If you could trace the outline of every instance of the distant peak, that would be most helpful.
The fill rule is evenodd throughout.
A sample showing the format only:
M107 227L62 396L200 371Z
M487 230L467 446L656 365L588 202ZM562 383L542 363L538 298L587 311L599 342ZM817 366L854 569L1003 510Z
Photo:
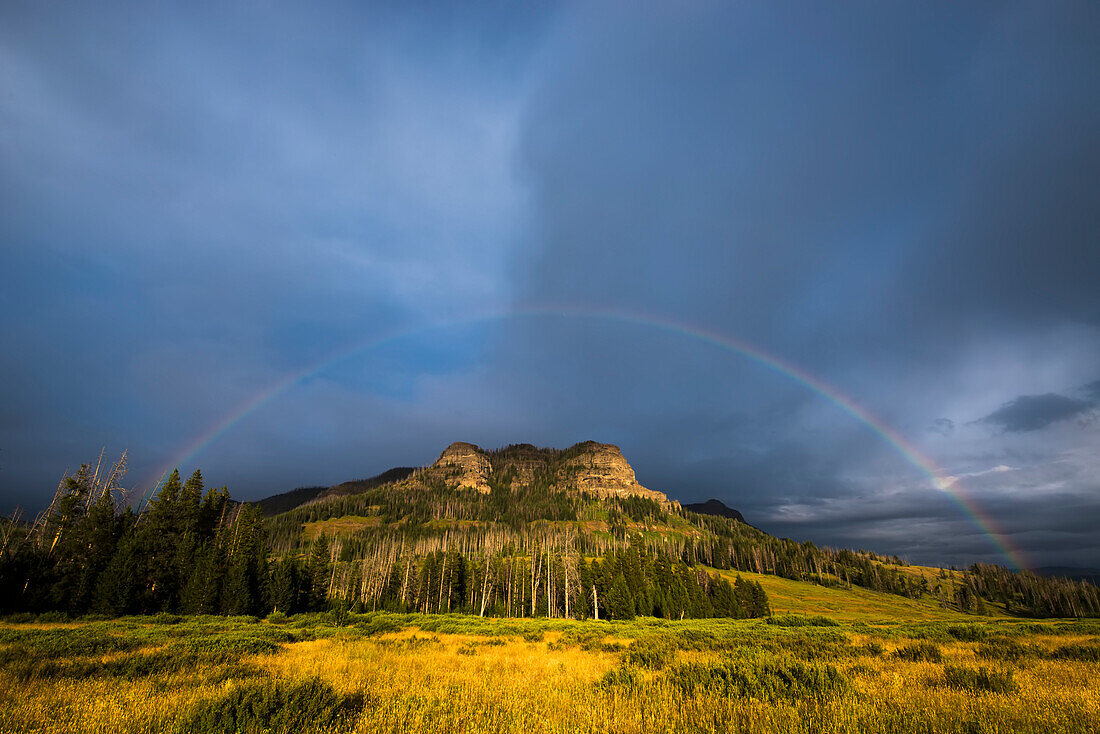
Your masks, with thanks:
M745 523L744 518L740 512L727 506L719 500L713 498L705 502L692 504L684 504L683 509L701 514L717 516L735 519Z

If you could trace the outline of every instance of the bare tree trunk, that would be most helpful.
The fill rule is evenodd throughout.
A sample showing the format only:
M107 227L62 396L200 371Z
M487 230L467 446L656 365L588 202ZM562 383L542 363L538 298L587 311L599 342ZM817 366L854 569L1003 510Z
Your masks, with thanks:
M551 618L551 603L552 597L550 584L552 572L551 559L549 551L546 555L547 570L546 571L546 585L547 607L547 617Z
M564 615L567 620L570 616L569 609L569 579L568 570L569 564L566 558L563 555L564 590L565 608L565 613Z
M446 571L447 555L444 553L443 560L443 564L440 579L440 585L439 598L437 606L437 612L442 612L442 607L444 580Z
M486 593L488 586L489 565L488 558L485 559L485 567L483 571L483 578L482 593L479 616L483 617L486 604Z
M411 563L411 555L406 562L406 570L402 587L402 599L403 605L407 608L408 605L407 600L407 594L409 575Z
M535 551L536 550L532 549L531 568L531 576L532 580L531 591L531 615L533 618L536 614L537 592L538 586L541 579L541 559L536 558Z

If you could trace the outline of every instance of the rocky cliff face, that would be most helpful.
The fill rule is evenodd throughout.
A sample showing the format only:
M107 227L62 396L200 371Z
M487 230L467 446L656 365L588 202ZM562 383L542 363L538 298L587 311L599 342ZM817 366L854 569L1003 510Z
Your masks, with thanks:
M646 488L636 481L635 472L623 456L620 449L616 445L593 442L587 442L574 446L568 453L578 451L576 455L565 460L564 464L573 474L577 490L600 496L640 496L655 500L663 504L670 504L667 496L660 492Z
M639 496L654 500L665 506L675 505L663 493L646 488L637 481L634 471L617 446L588 441L565 450L543 449L527 444L514 445L488 452L470 443L457 442L446 448L436 462L427 469L428 473L450 486L486 493L490 491L489 481L492 477L516 491L542 483L567 491L585 492L600 497Z
M492 465L485 453L477 445L461 442L455 442L446 448L430 469L440 473L447 484L456 485L460 489L472 489L484 493L491 492L488 480L492 472Z

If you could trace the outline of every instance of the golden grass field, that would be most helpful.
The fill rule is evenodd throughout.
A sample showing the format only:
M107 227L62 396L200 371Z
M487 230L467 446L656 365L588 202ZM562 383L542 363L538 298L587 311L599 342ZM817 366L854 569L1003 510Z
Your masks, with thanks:
M1063 732L1100 731L1100 662L1052 658L1058 648L1096 650L1096 623L1030 625L1003 621L960 627L941 622L916 622L883 630L863 623L824 627L782 627L755 620L568 622L560 620L486 620L462 616L362 615L343 628L317 615L274 623L246 618L133 618L65 624L7 624L0 627L5 653L0 679L0 732L100 732L235 731L195 721L195 711L225 709L233 695L311 679L326 684L337 698L354 702L324 726L296 723L285 731L391 732ZM950 665L1012 672L1013 691L1004 692L948 686L944 675ZM778 672L775 681L763 674L761 690L737 691L706 675L728 663L751 670ZM782 677L801 665L812 673L832 667L841 686L819 685L811 674L799 690L784 690ZM1018 661L978 658L979 646L998 640L1027 651ZM943 661L905 660L893 654L918 640L940 648ZM81 654L105 639L129 641L130 649ZM171 665L176 650L200 650L181 666ZM249 651L257 640L282 640L258 655ZM981 637L982 641L955 640L950 629ZM131 670L112 666L135 660L151 664ZM311 722L309 701L300 707L303 721ZM631 650L650 651L632 658Z
M741 574L763 584L778 616L775 620L637 620L633 622L580 622L555 619L487 619L458 615L352 614L340 627L327 615L255 618L153 616L46 623L36 619L0 623L0 732L254 732L618 732L624 734L656 732L962 732L1100 732L1100 622L965 616L942 608L931 599L916 601L860 589L833 589L767 576Z

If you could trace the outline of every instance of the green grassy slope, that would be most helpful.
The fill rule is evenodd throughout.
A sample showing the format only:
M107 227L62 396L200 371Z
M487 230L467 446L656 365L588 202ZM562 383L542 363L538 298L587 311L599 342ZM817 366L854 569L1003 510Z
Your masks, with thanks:
M854 586L850 589L828 588L811 583L786 579L775 576L748 572L718 571L721 575L732 581L739 575L748 580L757 581L764 587L774 614L826 615L839 621L853 622L860 621L870 623L890 621L974 621L980 618L941 607L935 599L929 596L913 599ZM1003 610L997 610L996 617L1004 618Z

